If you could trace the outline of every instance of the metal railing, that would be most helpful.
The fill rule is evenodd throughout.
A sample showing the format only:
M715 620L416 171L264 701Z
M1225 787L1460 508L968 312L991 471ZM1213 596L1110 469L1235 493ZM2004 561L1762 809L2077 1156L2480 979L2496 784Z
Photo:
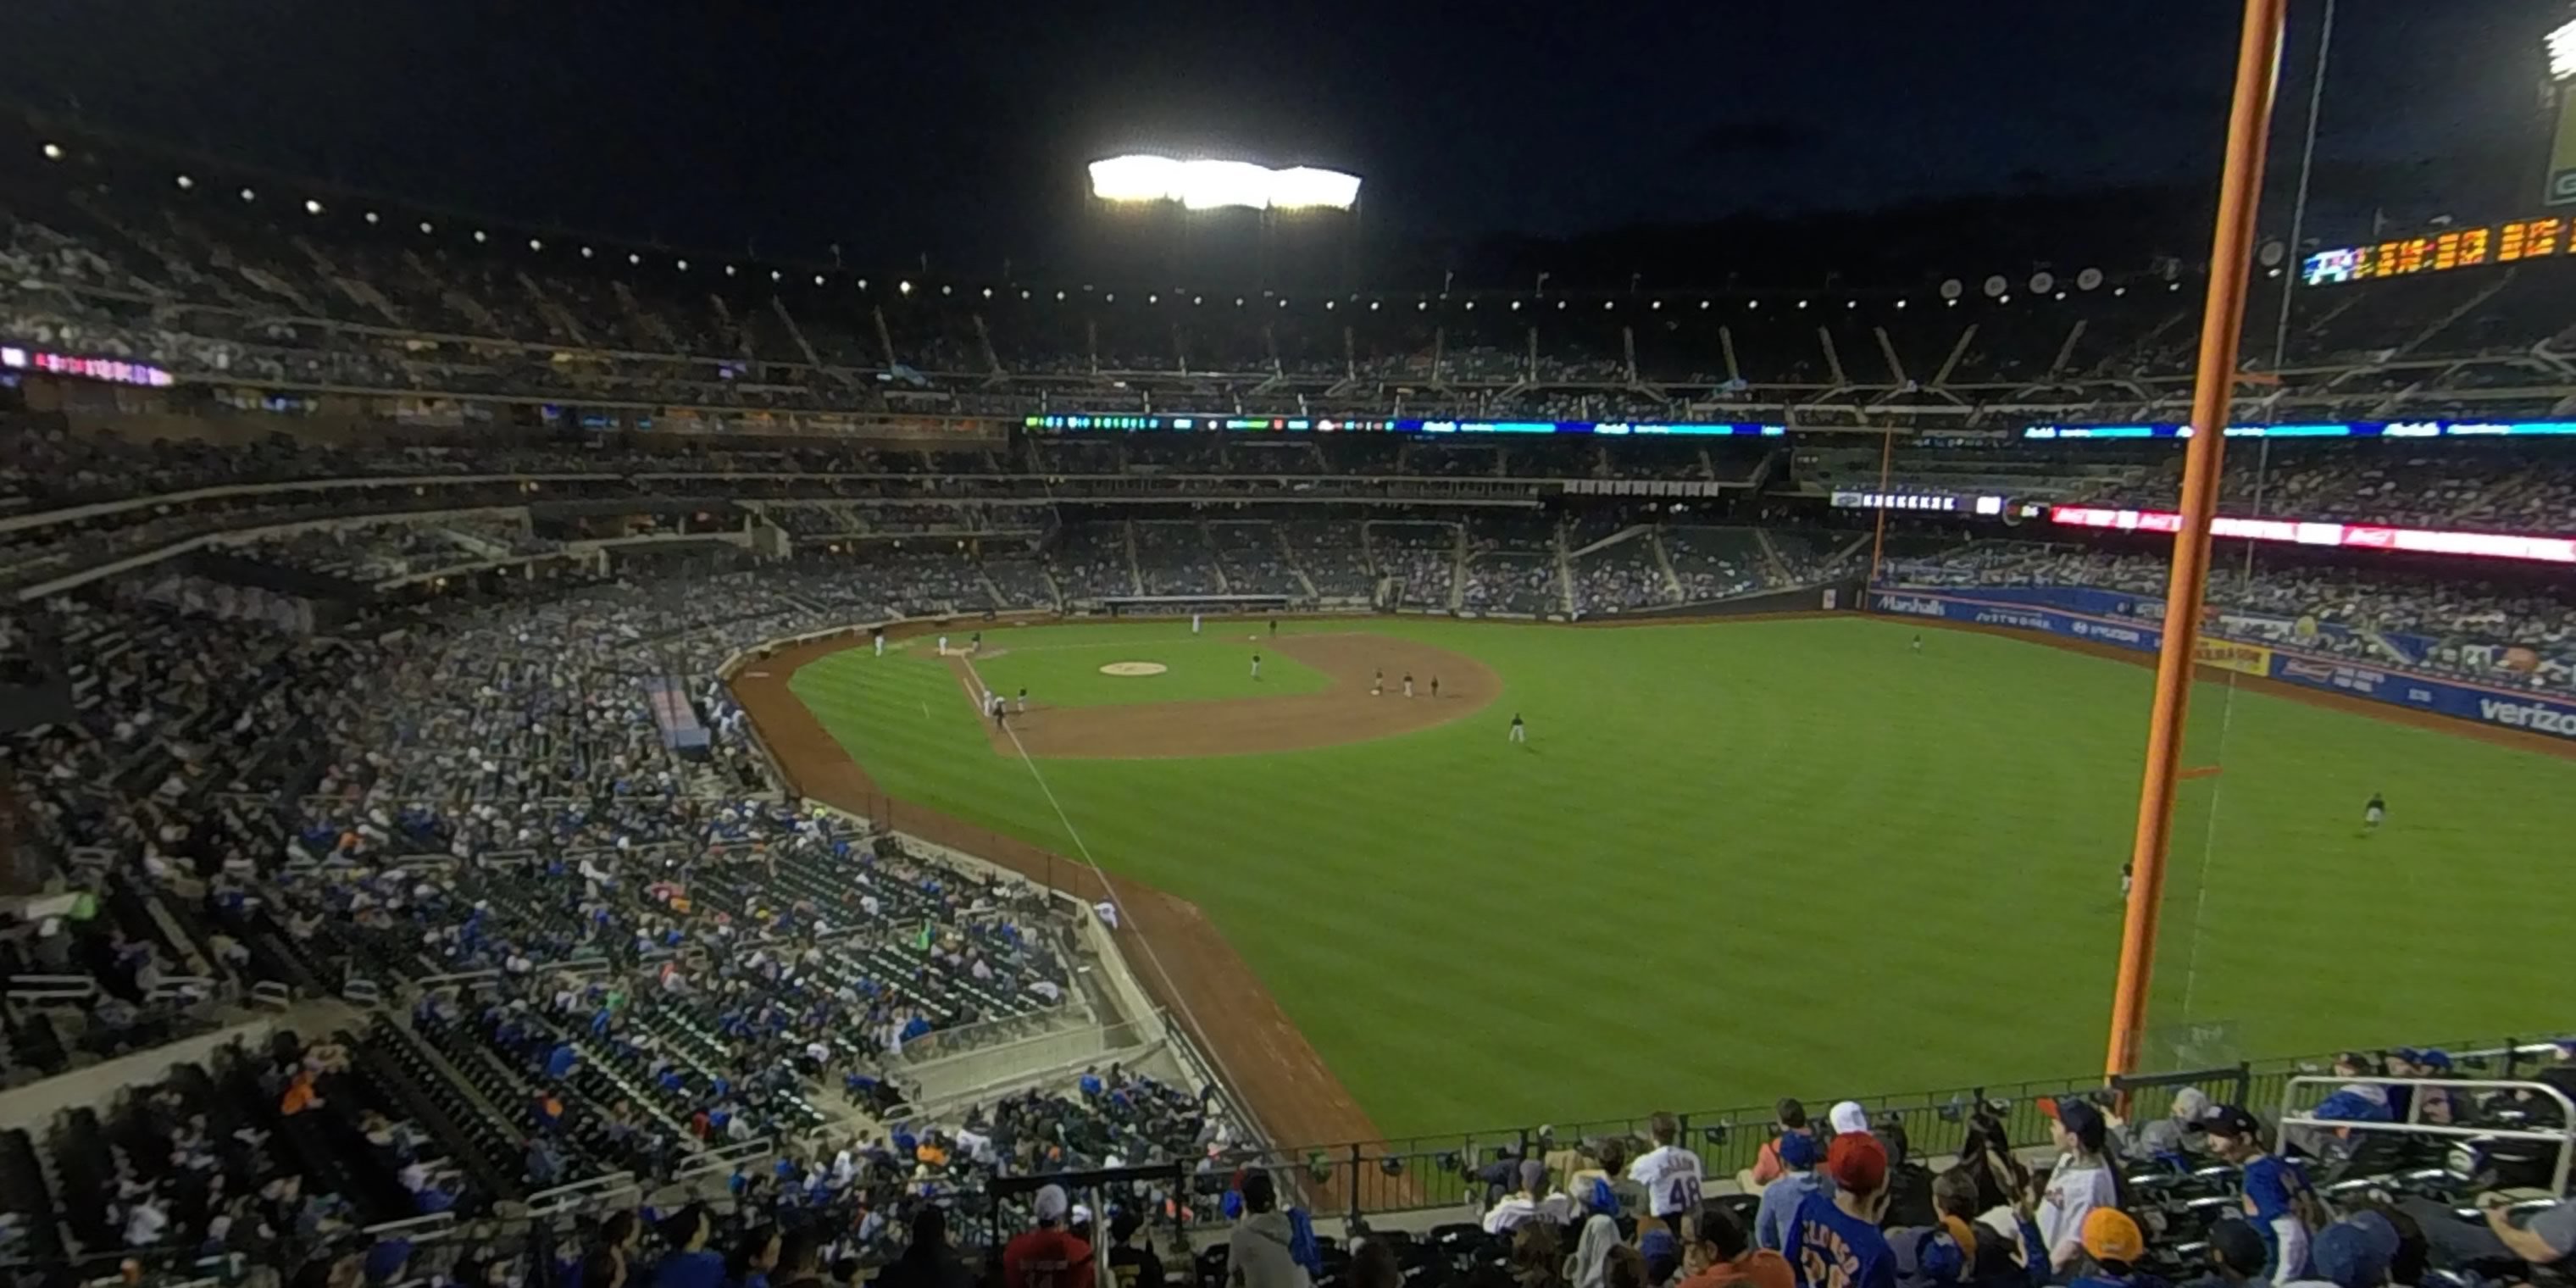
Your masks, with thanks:
M2168 1111L2173 1097L2183 1087L2197 1087L2221 1102L2249 1106L2281 1103L2294 1086L2316 1081L2336 1056L2326 1053L2243 1062L2200 1070L2137 1076L2107 1082L2098 1074L1892 1095L1802 1098L1812 1117L1837 1100L1852 1099L1867 1110L1874 1125L1902 1128L1911 1156L1925 1158L1954 1154L1963 1144L1972 1119L1982 1114L2001 1123L2013 1148L2036 1147L2050 1143L2048 1103L2059 1098L2119 1096L2128 1100L2128 1122L2145 1122ZM1267 1152L1276 1164L1310 1180L1321 1202L1352 1217L1460 1203L1483 1189L1468 1170L1503 1157L1538 1157L1603 1140L1630 1141L1629 1158L1642 1153L1649 1118L1635 1117L1382 1140L1274 1148ZM1713 1181L1750 1169L1774 1130L1775 1105L1766 1104L1679 1113L1680 1144L1697 1154ZM2444 1045L2461 1067L2525 1086L2512 1075L2554 1057L2555 1045L2503 1039ZM2485 1087L2485 1080L2423 1080L2428 1085L2456 1089ZM2328 1078L2335 1082L2408 1082L2400 1079ZM2498 1136L2481 1128L2466 1135Z
M2371 1076L2297 1075L2284 1081L2277 1124L2285 1136L2296 1128L2322 1132L2354 1132L2432 1136L2460 1140L2514 1140L2553 1145L2556 1157L2549 1189L2553 1195L2566 1192L2572 1160L2576 1160L2576 1103L2557 1087L2547 1082L2506 1079L2485 1080ZM2427 1097L2419 1093L2427 1089L2445 1091L2510 1091L2543 1096L2557 1107L2559 1126L2553 1129L2437 1124L2420 1121ZM2343 1087L2356 1085L2411 1089L2404 1120L2364 1120L2319 1117L2296 1109L2302 1088Z

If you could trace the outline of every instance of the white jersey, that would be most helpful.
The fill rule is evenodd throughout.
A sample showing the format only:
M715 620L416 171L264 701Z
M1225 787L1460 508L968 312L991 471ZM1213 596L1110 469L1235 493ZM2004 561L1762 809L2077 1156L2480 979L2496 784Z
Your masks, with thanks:
M1660 1146L1631 1164L1628 1177L1648 1190L1650 1214L1658 1218L1699 1212L1702 1202L1703 1168L1697 1155L1679 1146Z

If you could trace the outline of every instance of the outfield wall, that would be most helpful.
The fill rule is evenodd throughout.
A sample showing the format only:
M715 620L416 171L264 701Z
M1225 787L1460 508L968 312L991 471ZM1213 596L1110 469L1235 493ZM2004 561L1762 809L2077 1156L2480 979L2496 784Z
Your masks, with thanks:
M2362 663L2276 644L2203 637L2198 659L2202 665L2462 720L2576 742L2576 700ZM2162 602L2116 592L2081 588L1994 588L1965 593L1945 588L1898 587L1875 589L1866 601L1870 612L2032 632L2150 653L2162 647ZM2110 615L2143 604L2154 611L2139 615Z

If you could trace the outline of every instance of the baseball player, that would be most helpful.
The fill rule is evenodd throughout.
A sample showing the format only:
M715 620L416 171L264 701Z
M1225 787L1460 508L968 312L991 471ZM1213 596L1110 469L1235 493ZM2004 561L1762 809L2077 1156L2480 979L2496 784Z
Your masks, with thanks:
M1510 724L1509 741L1516 744L1525 744L1527 740L1525 724L1520 714L1515 713Z
M1250 675L1252 680L1256 681L1260 680L1261 662L1261 655L1256 651L1251 655L1250 668Z
M1017 697L1018 705L1018 713L1025 714L1028 709L1028 689L1024 686L1019 689Z
M1414 681L1409 672L1402 676L1401 681L1403 696L1408 699L1414 697Z
M1200 634L1202 624L1201 615L1197 613L1193 613L1191 621L1191 626L1193 635Z
M1371 696L1382 696L1384 689L1384 678L1382 668L1376 668L1373 673Z
M949 637L943 633L938 640L938 651L941 656L946 656L949 652Z
M1430 696L1434 701L1439 697L1440 683L1436 675L1430 677L1428 687Z
M874 655L881 658L886 650L886 637L882 629L872 632Z
M2384 821L2386 810L2384 799L2380 793L2374 792L2365 805L2364 818L2365 832L2376 832Z
M981 641L981 632L976 630L970 637L969 656L980 655Z

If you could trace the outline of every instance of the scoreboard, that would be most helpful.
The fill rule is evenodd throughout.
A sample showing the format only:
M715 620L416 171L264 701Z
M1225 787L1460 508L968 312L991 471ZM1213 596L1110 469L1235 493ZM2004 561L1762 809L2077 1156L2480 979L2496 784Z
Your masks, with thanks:
M2312 286L2402 276L2553 257L2568 253L2571 248L2571 220L2561 217L2547 216L2476 228L2321 251L2308 257L2302 265L2302 282Z

